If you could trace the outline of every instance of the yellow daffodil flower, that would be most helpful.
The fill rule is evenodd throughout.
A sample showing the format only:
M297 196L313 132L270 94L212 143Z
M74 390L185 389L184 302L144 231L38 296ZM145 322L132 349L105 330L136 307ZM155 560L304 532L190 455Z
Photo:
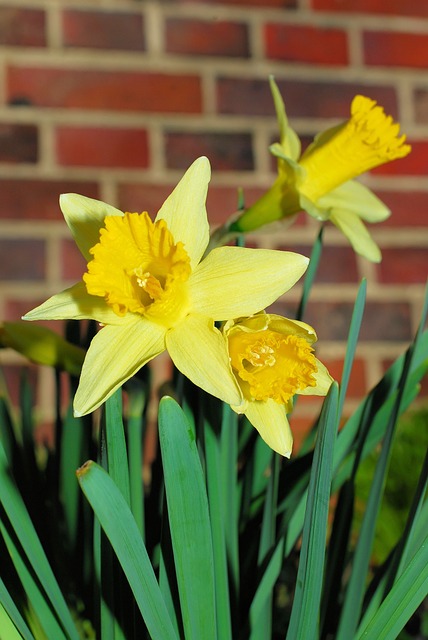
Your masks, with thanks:
M288 319L281 316L262 312L249 317L226 322L223 328L233 372L244 396L244 403L237 407L231 406L238 413L244 413L268 445L283 456L290 457L293 439L287 416L292 408L292 399L295 394L325 396L333 380L324 365L315 357L312 345L316 342L317 337L313 328L305 323Z
M179 370L197 385L230 404L241 406L242 392L233 375L222 335L214 323L257 312L270 304L293 285L306 270L308 259L295 253L234 247L222 247L212 251L202 260L209 238L209 228L205 206L210 170L209 161L203 157L196 160L164 203L153 223L147 213L125 213L105 203L74 194L61 195L60 204L66 221L88 265L82 281L50 299L26 315L23 319L95 319L103 326L93 340L87 353L74 403L75 414L82 415L94 410L145 364L166 349Z
M227 227L229 232L248 232L273 221L293 216L302 209L318 220L329 220L339 228L349 240L355 251L371 261L379 263L382 254L362 221L373 223L383 221L390 215L390 211L368 188L352 179L364 172L390 161L406 156L411 151L411 146L405 143L405 135L399 136L399 125L372 99L358 95L351 101L351 119L318 135L302 155L300 140L288 123L284 104L276 84L271 77L271 86L280 129L280 142L272 145L270 151L278 158L278 177L270 190Z

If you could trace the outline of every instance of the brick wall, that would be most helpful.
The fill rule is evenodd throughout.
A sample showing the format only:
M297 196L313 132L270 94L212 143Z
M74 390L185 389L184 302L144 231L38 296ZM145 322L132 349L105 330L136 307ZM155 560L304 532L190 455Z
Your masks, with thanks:
M350 101L358 91L379 101L401 124L413 146L413 154L362 178L393 210L391 219L371 229L383 252L383 262L377 266L357 257L334 228L327 229L325 253L306 319L317 328L320 340L319 355L339 377L350 316L360 277L368 277L368 303L348 401L350 411L367 388L377 381L386 365L401 352L415 330L421 305L427 264L428 154L428 1L390 0L176 0L0 0L0 318L11 320L79 278L84 267L62 219L58 204L59 193L73 191L104 200L123 209L155 212L187 166L200 154L209 156L214 170L208 202L210 221L216 225L236 209L236 187L242 186L248 205L272 183L276 169L267 149L278 133L267 79L273 72L282 91L293 126L305 140L348 115ZM250 238L251 244L308 252L319 228L304 213L292 228ZM51 372L42 370L39 374L39 402L43 413L49 409ZM298 286L276 305L283 314L294 313L300 292ZM10 380L14 379L19 361L15 353L1 353ZM298 403L295 425L312 411L317 400Z

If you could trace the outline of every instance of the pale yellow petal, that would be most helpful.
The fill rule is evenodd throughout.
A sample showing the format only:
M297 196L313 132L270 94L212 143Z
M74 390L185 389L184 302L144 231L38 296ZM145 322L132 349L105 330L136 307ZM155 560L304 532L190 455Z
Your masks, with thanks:
M105 326L97 334L92 341L85 359L79 384L74 401L75 415L80 416L92 412L97 408L145 364L165 349L165 329L160 325L146 321L140 317L132 317L130 321L128 315L128 322L122 326Z
M199 262L208 244L209 238L209 227L205 203L211 173L209 161L206 157L200 157L192 164L171 194L164 203L156 216L156 220L164 219L176 242L181 241L191 261L192 269Z
M71 231L78 247L87 261L91 259L89 249L99 242L100 229L103 225L105 216L123 216L122 212L114 207L98 200L72 193L60 195L60 206L67 224Z
M329 389L333 381L334 381L324 364L320 360L316 359L317 371L314 375L317 384L313 387L307 387L303 390L298 392L299 395L310 395L323 396L327 395Z
M330 218L331 222L336 225L349 240L355 252L361 255L371 262L381 262L381 253L379 248L372 238L361 219L358 215L347 210L334 209L331 213Z
M351 211L367 222L375 223L383 221L391 215L391 211L372 191L362 184L353 180L345 183L334 189L324 196L320 198L317 203L321 208L332 209L336 208Z
M196 385L211 394L229 404L240 405L242 401L242 395L238 385L232 373L225 340L219 330L214 327L213 321L209 318L193 315L189 315L185 320L169 331L166 336L166 347L176 367L180 371Z
M300 155L301 149L300 139L294 130L290 127L286 113L284 102L273 76L270 76L270 87L273 99L280 131L280 143L285 155L289 157L293 160L297 161Z
M194 310L199 313L210 316L217 320L226 320L255 313L270 305L281 295L290 289L305 272L309 259L301 255L291 252L233 247L221 247L213 250L198 266L189 279L189 289Z
M101 297L89 295L83 282L80 282L70 288L60 293L53 296L43 303L23 316L24 320L92 319L104 324L111 324L120 325L126 322L125 318L117 315L113 311Z
M258 431L260 435L270 448L282 455L289 458L292 450L293 438L284 406L270 399L264 402L253 401L248 403L245 414L250 422Z

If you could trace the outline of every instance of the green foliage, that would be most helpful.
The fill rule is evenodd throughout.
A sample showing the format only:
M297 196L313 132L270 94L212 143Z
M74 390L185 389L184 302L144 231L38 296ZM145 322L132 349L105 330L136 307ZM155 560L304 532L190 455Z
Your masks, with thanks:
M0 394L0 640L66 640L97 638L101 640L233 640L373 640L411 637L410 618L422 631L426 622L421 605L428 592L428 503L426 499L428 472L426 421L428 410L408 413L428 366L428 332L424 331L426 306L417 335L405 354L398 359L337 433L364 311L366 286L363 281L357 295L341 383L332 385L313 430L299 453L288 460L273 453L245 419L176 374L159 406L158 448L149 469L150 480L143 485L144 446L148 422L147 399L152 396L151 382L144 370L125 385L125 405L120 389L105 403L99 421L97 416L74 417L70 406L63 412L60 401L68 387L72 398L77 380L57 375L55 447L41 453L35 441L36 426L31 387L23 377L19 413L14 416L4 387ZM309 270L300 311L302 315L316 269ZM85 345L89 337L74 334L75 325L68 328L72 340ZM317 264L321 256L322 233L313 256Z

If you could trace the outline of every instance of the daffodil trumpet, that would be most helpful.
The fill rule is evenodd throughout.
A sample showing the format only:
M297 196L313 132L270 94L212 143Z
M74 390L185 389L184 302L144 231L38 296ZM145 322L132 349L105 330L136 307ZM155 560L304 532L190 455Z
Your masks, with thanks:
M328 220L341 230L357 253L374 262L382 260L380 250L370 235L363 221L374 223L383 221L390 215L390 211L368 188L353 179L367 171L395 159L405 157L411 150L404 135L399 135L399 125L372 99L357 94L352 102L350 118L342 124L329 129L318 135L302 155L300 141L295 131L289 126L284 104L276 84L271 77L271 85L280 131L280 141L270 146L271 153L277 158L278 176L273 185L263 196L241 214L227 222L220 232L226 236L253 231L274 221L286 219L303 210L320 221Z
M194 162L162 206L153 222L147 213L128 213L102 202L76 194L61 195L60 205L66 221L88 265L82 281L51 298L24 316L26 320L53 319L94 319L102 326L93 339L87 352L74 402L75 415L82 415L93 411L145 364L167 349L177 368L199 387L233 406L240 407L244 401L241 388L233 374L223 335L214 324L258 312L272 303L298 280L306 270L309 259L297 253L236 247L219 247L203 258L209 239L209 228L205 204L210 173L208 158L202 157Z
M231 406L238 413L244 413L250 422L258 431L267 444L275 451L288 458L291 454L293 439L287 416L293 408L293 398L296 394L325 396L333 380L326 368L315 356L313 345L317 339L314 329L304 322L288 319L278 315L261 312L250 317L229 321L224 324L222 331L226 341L233 372L240 387L244 400L239 406Z

